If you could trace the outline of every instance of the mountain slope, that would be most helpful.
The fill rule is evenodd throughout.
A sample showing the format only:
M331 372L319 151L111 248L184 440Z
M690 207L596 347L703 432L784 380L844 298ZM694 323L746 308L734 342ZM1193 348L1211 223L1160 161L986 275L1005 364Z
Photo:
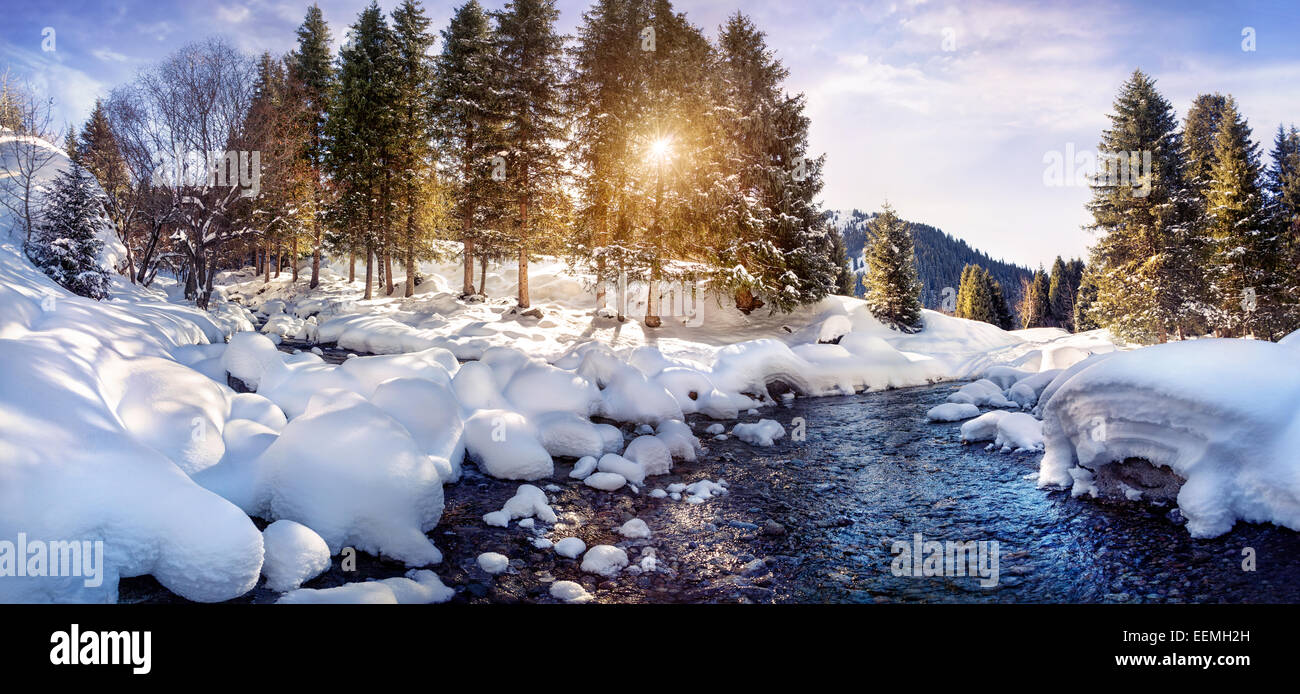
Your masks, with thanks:
M958 288L962 271L966 264L975 264L987 269L1001 285L1013 312L1021 296L1021 280L1032 280L1033 270L1024 267L994 259L987 254L971 247L964 241L926 224L909 222L913 235L918 273L923 286L921 300L926 308L939 309L943 301L944 287ZM868 238L868 225L877 213L868 214L855 209L851 211L833 211L828 213L828 220L843 234L847 254L856 274L863 274L862 252ZM861 295L861 286L855 286L855 293Z

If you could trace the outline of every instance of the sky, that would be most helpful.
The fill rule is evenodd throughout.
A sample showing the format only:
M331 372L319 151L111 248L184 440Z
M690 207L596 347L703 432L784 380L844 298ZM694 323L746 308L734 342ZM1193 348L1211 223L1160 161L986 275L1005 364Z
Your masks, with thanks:
M790 73L786 89L807 95L811 152L827 154L822 202L827 209L877 210L887 200L903 218L934 225L997 258L1032 266L1048 266L1056 255L1083 257L1094 237L1086 230L1088 189L1048 175L1055 158L1095 149L1119 86L1138 67L1152 76L1181 119L1197 93L1233 94L1265 153L1279 124L1300 121L1300 0L1244 2L1146 1L1031 2L962 0L831 1L817 0L676 0L675 7L712 37L728 15L739 9L752 17ZM0 0L0 66L52 97L59 122L83 123L96 99L187 42L220 34L244 52L290 51L308 2L283 0L169 1ZM321 0L320 4L337 45L368 0ZM561 32L573 34L590 0L558 0ZM445 26L459 0L423 0L436 29ZM506 0L479 0L490 9L500 8ZM390 11L399 0L383 0L380 7Z

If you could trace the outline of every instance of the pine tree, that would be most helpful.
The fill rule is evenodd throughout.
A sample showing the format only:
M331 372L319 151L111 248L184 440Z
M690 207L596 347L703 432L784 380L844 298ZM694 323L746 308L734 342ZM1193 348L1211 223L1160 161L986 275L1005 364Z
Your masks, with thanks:
M864 282L866 287L865 300L873 315L891 328L910 333L919 331L923 326L919 296L920 287L916 272L912 239L906 223L899 219L892 208L886 202L881 213L871 224L872 238L867 254L867 272Z
M326 187L323 181L326 154L325 125L329 107L329 95L333 87L334 71L330 54L330 33L318 4L313 4L308 10L303 23L297 30L298 49L289 56L290 76L296 87L295 92L301 100L300 111L304 119L308 136L302 153L311 181L312 203L311 220L312 230L312 267L309 287L315 289L319 284L319 275L324 239L324 215L326 207Z
M1229 98L1215 142L1214 161L1211 171L1213 181L1206 196L1213 253L1209 276L1217 311L1215 325L1226 334L1250 334L1265 338L1278 328L1283 290L1278 281L1278 272L1283 269L1282 239L1275 229L1268 225L1265 213L1258 148L1251 139L1251 130L1238 112L1234 100Z
M1067 263L1059 255L1052 265L1049 282L1049 301L1052 324L1070 331L1075 329L1075 312L1074 308L1083 272L1083 264L1081 260L1073 259Z
M765 36L748 17L736 12L719 31L718 48L723 78L723 127L729 140L728 180L736 183L728 213L731 228L719 253L723 284L737 291L737 305L744 310L752 306L754 295L783 311L818 300L837 288L842 266L835 247L838 232L825 226L816 198L822 188L823 157L808 157L808 125L803 94L791 96L781 90L788 71L766 45Z
M1007 298L1000 283L993 279L991 273L987 275L991 287L997 325L1004 330L1012 330L1014 327L1014 316L1012 312Z
M396 149L395 83L397 67L395 39L377 4L373 2L360 15L340 53L337 84L332 97L326 128L329 144L327 164L339 189L332 216L336 232L336 243L352 252L365 252L365 300L372 298L375 260L388 250L389 227L392 220L395 186L390 166Z
M639 0L598 0L585 13L569 56L572 67L565 85L565 103L573 128L567 152L575 167L575 183L577 192L576 237L568 247L572 263L582 264L594 273L597 308L607 307L606 286L617 279L617 268L625 266L622 241L626 240L629 198L626 183L631 176L630 148L637 104L640 65L636 53L641 29L646 25ZM616 307L621 318L625 306Z
M442 50L436 61L434 94L436 139L439 144L439 154L454 202L453 215L459 223L464 265L462 295L474 295L474 260L476 243L483 243L489 226L499 226L500 210L499 183L491 177L499 169L494 161L503 147L500 97L503 90L496 45L487 14L476 0L470 0L455 10L448 27L442 31Z
M529 309L528 265L530 254L546 235L557 230L562 207L562 153L558 143L565 137L562 102L563 39L555 30L558 13L553 0L510 0L503 11L496 14L499 73L502 77L501 112L505 117L501 135L507 163L502 197L514 205L518 215L512 220L513 240L518 253L518 308Z
M1050 298L1050 283L1047 275L1040 268L1034 275L1025 298L1025 307L1021 314L1023 328L1052 327L1052 318Z
M78 295L98 300L108 298L110 281L108 273L98 262L104 243L96 236L101 224L101 201L92 176L79 164L73 163L58 175L44 201L44 217L25 246L26 253L35 265L58 284Z
M1091 311L1095 303L1097 294L1096 284L1090 269L1085 269L1082 274L1078 293L1075 301L1073 323L1075 332L1081 332L1095 330L1101 327Z
M80 157L79 154L78 137L75 125L69 125L65 138L64 146L64 150L70 160L74 162L78 161Z
M134 184L118 141L114 135L103 103L97 100L90 116L80 132L76 147L78 155L74 160L83 165L96 179L104 195L100 198L106 213L126 251L127 273L133 283L137 281L134 264L134 251L131 235L131 228L138 213L138 201Z
M1279 237L1282 248L1284 269L1280 270L1278 279L1283 286L1280 333L1288 333L1300 328L1300 133L1294 125L1288 130L1279 125L1271 155L1272 163L1267 172L1265 187L1268 201L1266 210L1267 224Z
M853 296L855 275L850 267L843 238L839 232L831 227L828 232L832 244L831 251L831 257L834 265L837 269L833 288L830 293L845 296Z
M1110 118L1112 127L1103 132L1099 151L1122 156L1125 164L1139 163L1150 153L1150 171L1137 171L1126 180L1101 181L1093 187L1093 199L1089 206L1095 220L1091 228L1102 235L1092 250L1092 264L1096 266L1097 300L1092 310L1120 337L1137 341L1161 341L1184 326L1200 308L1187 297L1196 295L1188 286L1194 283L1196 271L1188 259L1188 196L1183 181L1182 147L1171 105L1156 91L1154 81L1139 70L1123 85ZM1138 153L1137 162L1131 162L1128 153ZM1036 317L1022 320L1038 322Z
M443 219L442 195L428 195L438 185L432 171L433 101L433 59L428 55L435 40L428 31L429 21L417 0L405 0L393 13L394 32L397 51L397 71L395 113L396 144L394 163L398 180L398 213L402 242L401 252L406 262L406 280L404 296L414 295L417 259L430 257L429 244L435 230L428 222Z

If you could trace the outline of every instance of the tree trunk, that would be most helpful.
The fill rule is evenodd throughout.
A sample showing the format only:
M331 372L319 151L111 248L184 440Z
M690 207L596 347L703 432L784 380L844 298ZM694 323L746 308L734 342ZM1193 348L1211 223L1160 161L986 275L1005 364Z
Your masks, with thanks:
M415 233L414 214L408 210L413 209L408 207L407 229L406 268L405 291L404 296L409 297L414 294L416 269L415 250Z
M605 270L605 259L603 255L597 258L596 267L596 306L597 310L604 308L606 301Z
M735 296L735 305L738 310L747 315L754 310L763 306L764 302L754 296L751 290L747 288L743 288L736 291Z
M528 235L527 200L521 202L521 234L519 242L518 273L518 294L517 301L519 309L526 309L530 307L528 280L528 258L527 243Z
M386 281L386 295L391 296L395 290L393 275L392 255L390 251L386 251L384 254L384 261Z
M657 288L658 274L658 269L652 269L648 283L647 310L644 320L645 327L656 328L661 327L662 322L658 312L659 305Z
M486 275L488 263L488 259L485 255L480 258L481 276L479 287L484 296L486 296Z
M275 274L276 279L280 276L283 263L283 245L281 241L277 240L275 248L275 257L276 261Z
M374 272L373 265L373 250L368 243L366 249L365 272L364 301L372 299L373 273Z
M464 222L464 232L465 236L463 253L464 267L462 294L468 296L475 293L473 281L474 242L468 238L469 230L469 220L467 217Z
M349 283L355 282L356 268L356 250L354 248L350 250L349 275L348 279Z
M263 265L264 271L264 283L269 283L271 276L270 267L271 251L270 238L265 239L264 248L264 261Z
M298 239L296 235L292 238L290 257L291 255L292 282L295 283L298 281L298 266L297 243Z
M319 273L321 261L321 250L323 235L323 231L318 219L314 219L314 242L312 266L311 276L309 288L316 288L319 284Z

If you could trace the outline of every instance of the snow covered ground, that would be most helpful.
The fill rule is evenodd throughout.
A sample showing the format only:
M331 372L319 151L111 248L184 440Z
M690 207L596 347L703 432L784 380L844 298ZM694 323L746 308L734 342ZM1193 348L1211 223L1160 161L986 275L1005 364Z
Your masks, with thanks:
M1239 371L1175 391L1158 377L1165 352L1104 377L1090 365L1128 364L1102 330L1076 335L1045 329L1014 332L926 311L924 331L907 336L880 325L857 298L831 297L794 315L742 314L706 293L694 318L666 317L660 330L597 312L591 288L554 258L534 263L530 283L540 318L512 313L513 270L489 272L487 301L465 303L455 296L460 265L427 263L416 296L361 301L361 282L348 283L341 265L328 266L316 291L284 274L267 284L248 270L223 274L211 314L184 305L169 286L144 290L116 278L111 301L96 302L69 295L30 266L12 235L0 240L0 570L6 545L20 536L41 541L103 541L103 581L35 575L0 579L0 601L116 601L118 578L149 574L178 595L198 601L221 601L246 593L263 576L289 591L321 571L322 550L336 556L345 547L402 561L414 570L407 578L287 593L283 601L440 602L450 597L434 572L442 554L427 536L442 514L444 485L456 483L467 460L496 478L533 482L484 523L520 523L549 546L543 527L555 521L544 483L580 484L638 494L679 460L694 460L704 446L683 419L694 412L728 423L732 436L765 446L785 434L761 415L775 403L768 386L813 397L984 376L954 394L953 407L936 419L959 420L984 407L1039 409L1047 427L1026 412L999 411L962 424L960 435L1008 450L1045 450L1043 482L1087 487L1082 469L1107 457L1081 450L1080 423L1101 416L1123 434L1108 450L1150 456L1189 474L1189 486L1234 496L1188 507L1214 507L1192 532L1217 532L1229 516L1300 526L1292 465L1280 457L1297 442L1295 386L1268 376L1278 395L1253 402L1242 393L1252 367L1276 373L1296 347L1260 344L1231 355ZM583 555L583 569L612 576L629 563L610 546L576 547L565 540L555 550ZM335 365L308 350L290 354L275 348L282 337L370 353ZM725 481L702 480L651 491L690 504L727 492ZM1138 415L1169 399L1191 412L1217 395L1220 409L1154 423ZM582 459L570 480L552 480L555 457ZM1183 445L1189 431L1202 431L1200 456ZM560 588L558 599L581 603L585 595ZM230 374L254 392L237 393L226 384ZM1251 438L1247 446L1222 443L1229 434ZM1216 358L1202 353L1195 367L1209 369ZM1164 446L1126 442L1142 434ZM251 518L276 522L261 534ZM1124 381L1116 399L1105 389ZM106 255L122 250L110 237Z

